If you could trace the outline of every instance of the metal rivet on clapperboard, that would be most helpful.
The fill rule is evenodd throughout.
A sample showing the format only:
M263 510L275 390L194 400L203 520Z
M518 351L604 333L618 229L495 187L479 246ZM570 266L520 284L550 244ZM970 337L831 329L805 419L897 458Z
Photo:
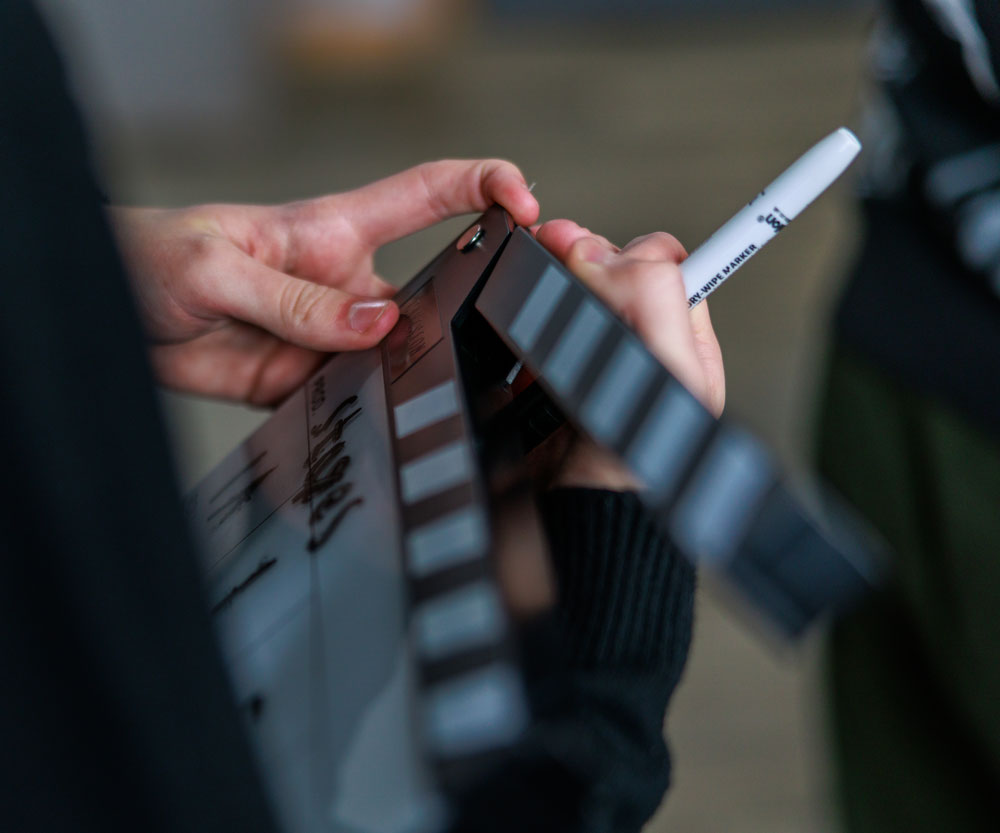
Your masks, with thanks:
M479 224L474 224L459 238L456 244L456 248L462 253L466 253L470 251L481 243L485 236L485 229Z

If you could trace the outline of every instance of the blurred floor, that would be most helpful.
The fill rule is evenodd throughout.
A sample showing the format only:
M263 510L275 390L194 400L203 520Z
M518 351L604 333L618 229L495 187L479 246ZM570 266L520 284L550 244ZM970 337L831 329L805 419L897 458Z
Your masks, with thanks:
M621 243L648 230L667 228L692 249L801 151L832 129L853 122L867 21L863 14L813 11L721 19L688 18L636 28L562 29L483 24L424 65L318 83L286 80L276 111L258 125L212 143L121 143L107 165L116 198L135 203L178 204L199 201L277 201L351 187L430 158L500 155L517 161L533 180L546 217L569 216ZM824 831L832 828L825 802L814 693L814 649L782 657L723 612L710 592L701 595L694 652L668 721L675 760L674 785L652 831ZM813 208L711 301L713 317L727 360L729 414L738 414L794 465L803 459L825 314L837 279L856 242L846 187L842 185ZM185 483L203 474L262 418L257 413L168 396ZM378 260L384 274L401 283L462 227L458 222L391 246Z

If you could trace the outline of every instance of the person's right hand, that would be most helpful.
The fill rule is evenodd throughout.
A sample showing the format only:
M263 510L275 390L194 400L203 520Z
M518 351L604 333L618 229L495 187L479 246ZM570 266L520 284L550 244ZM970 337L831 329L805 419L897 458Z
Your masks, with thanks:
M689 310L679 265L686 256L685 250L673 236L660 232L637 238L621 249L569 220L555 220L540 225L535 237L635 330L650 350L679 381L717 418L722 412L725 398L725 382L721 351L710 320L707 302ZM614 456L590 442L577 440L561 467L553 486L581 486L619 490L633 489L642 486Z

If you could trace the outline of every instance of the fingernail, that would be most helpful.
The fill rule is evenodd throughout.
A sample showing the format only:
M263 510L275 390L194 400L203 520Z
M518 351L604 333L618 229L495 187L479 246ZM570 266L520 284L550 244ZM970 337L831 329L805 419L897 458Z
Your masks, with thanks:
M367 300L354 302L349 309L348 320L351 329L359 333L364 333L372 327L388 308L390 302L386 300Z

